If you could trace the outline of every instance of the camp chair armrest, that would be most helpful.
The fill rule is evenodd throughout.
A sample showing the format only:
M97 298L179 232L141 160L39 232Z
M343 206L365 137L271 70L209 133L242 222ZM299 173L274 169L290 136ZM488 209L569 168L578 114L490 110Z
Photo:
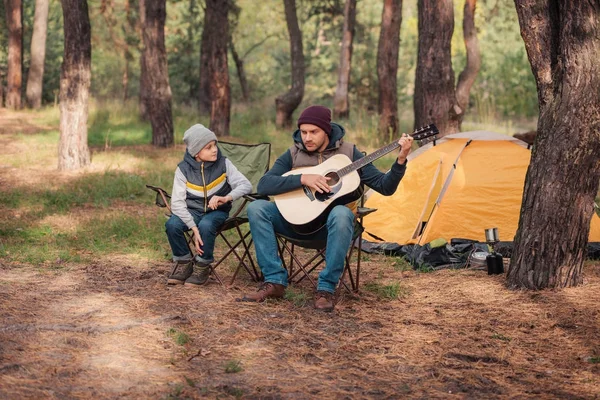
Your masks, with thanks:
M257 193L252 193L243 196L246 200L250 201L261 200L269 200L269 197L264 195L261 195Z
M155 204L160 207L165 207L169 210L169 214L171 212L169 202L170 204L169 200L171 197L165 190L159 187L146 184L145 186L156 193L156 195Z
M371 213L377 211L377 209L364 207L358 207L357 210L357 217L363 217L370 214Z

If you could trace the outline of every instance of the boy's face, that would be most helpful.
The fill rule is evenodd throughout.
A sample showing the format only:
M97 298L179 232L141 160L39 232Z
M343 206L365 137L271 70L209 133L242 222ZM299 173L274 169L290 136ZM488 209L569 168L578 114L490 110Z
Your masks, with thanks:
M213 140L206 145L202 150L199 151L195 157L196 160L200 162L212 162L216 161L217 157L218 150L217 146L216 141Z
M316 151L321 152L326 149L326 148L329 143L329 138L326 132L319 127L315 125L311 124L301 124L299 128L300 130L302 140L306 149L310 152Z

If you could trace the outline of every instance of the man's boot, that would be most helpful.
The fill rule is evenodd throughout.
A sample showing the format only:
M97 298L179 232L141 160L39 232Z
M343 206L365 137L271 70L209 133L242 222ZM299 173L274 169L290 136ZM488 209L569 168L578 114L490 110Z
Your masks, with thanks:
M266 282L261 284L256 292L254 293L244 295L241 299L238 299L238 301L251 302L262 302L268 298L283 298L285 290L285 286L268 282Z
M315 299L314 306L315 309L320 311L329 312L333 311L335 304L335 294L324 291L318 291L315 295Z

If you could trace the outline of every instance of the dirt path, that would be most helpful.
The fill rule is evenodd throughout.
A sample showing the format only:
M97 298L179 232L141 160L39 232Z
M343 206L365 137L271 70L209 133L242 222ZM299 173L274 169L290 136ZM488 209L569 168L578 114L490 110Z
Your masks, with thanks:
M403 300L382 301L367 292L359 299L343 298L333 315L317 313L307 304L282 301L253 306L234 302L249 281L240 279L241 288L223 288L214 282L200 291L183 287L167 289L164 283L168 265L121 260L59 270L41 270L30 266L2 265L0 272L0 344L0 398L204 398L383 398L570 398L592 399L600 397L600 365L590 360L599 357L600 329L600 274L597 266L584 287L559 292L522 293L505 291L500 277L490 277L481 271L443 271L427 274L395 273L384 256L376 256L367 264L401 280L408 293ZM179 345L175 333L184 333L190 341ZM228 371L239 364L240 372ZM368 282L376 277L365 274Z

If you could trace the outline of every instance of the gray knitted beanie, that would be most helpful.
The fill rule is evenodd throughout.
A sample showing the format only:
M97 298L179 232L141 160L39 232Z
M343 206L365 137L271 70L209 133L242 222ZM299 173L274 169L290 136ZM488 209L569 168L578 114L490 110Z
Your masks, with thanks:
M192 126L184 133L183 140L187 147L187 150L190 155L194 156L204 148L209 142L213 141L217 141L216 135L210 130L201 124L196 124Z

